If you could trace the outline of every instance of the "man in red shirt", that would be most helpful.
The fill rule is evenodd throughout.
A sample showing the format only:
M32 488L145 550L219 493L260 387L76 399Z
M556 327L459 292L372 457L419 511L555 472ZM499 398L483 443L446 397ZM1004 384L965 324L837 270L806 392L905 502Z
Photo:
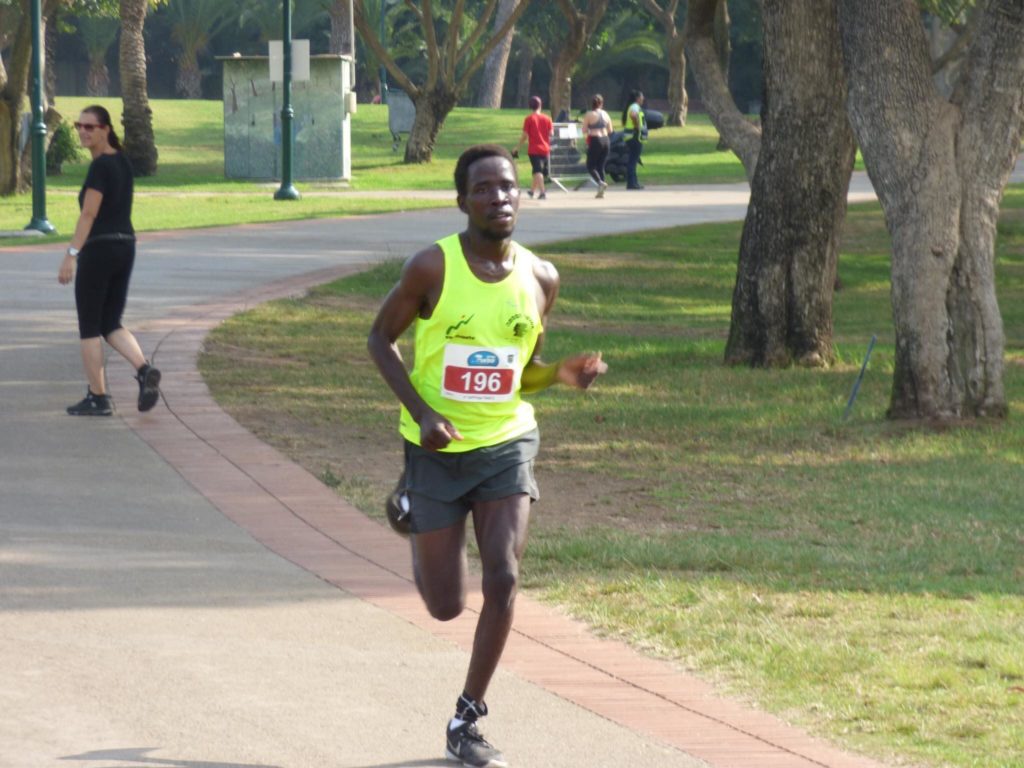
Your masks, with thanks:
M518 150L526 141L533 174L531 188L528 192L529 196L542 200L546 199L544 180L549 173L550 140L553 133L552 119L541 112L542 102L539 96L531 96L528 103L533 112L524 120L522 135L513 152L513 157L518 157Z

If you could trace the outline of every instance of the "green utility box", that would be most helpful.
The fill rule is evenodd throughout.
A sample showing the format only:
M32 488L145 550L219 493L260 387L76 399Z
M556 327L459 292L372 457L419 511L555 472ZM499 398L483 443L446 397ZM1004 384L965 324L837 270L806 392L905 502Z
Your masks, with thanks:
M293 135L293 177L297 180L351 180L350 116L355 110L355 92L351 90L353 63L351 57L338 55L309 56L309 80L292 81ZM225 176L230 179L279 180L281 171L281 133L282 83L271 81L269 58L265 56L235 56L218 58L223 63Z

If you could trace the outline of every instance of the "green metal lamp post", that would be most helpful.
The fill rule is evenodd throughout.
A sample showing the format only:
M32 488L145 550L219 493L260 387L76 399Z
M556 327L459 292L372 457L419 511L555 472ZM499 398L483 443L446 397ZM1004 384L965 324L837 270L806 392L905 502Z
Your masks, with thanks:
M32 15L32 50L31 75L32 84L31 97L33 118L31 123L33 206L32 219L25 229L36 230L45 234L55 233L57 229L47 220L45 201L45 143L47 132L43 109L42 71L43 53L41 0L32 0L30 11Z
M294 112L291 101L292 61L292 43L291 0L283 0L283 30L282 53L283 104L281 114L282 162L281 186L274 194L275 200L297 200L302 197L293 184L292 172L293 156L293 136L292 129Z

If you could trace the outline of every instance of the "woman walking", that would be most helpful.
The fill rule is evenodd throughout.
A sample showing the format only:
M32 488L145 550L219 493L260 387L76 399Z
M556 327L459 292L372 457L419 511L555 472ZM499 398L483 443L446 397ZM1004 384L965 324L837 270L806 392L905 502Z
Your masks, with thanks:
M112 413L111 398L107 392L104 370L103 338L134 367L139 388L138 410L149 411L159 399L160 371L148 363L134 335L121 325L135 254L135 238L131 218L133 191L133 173L105 108L95 105L84 108L75 124L81 145L90 152L92 160L79 195L80 215L70 244L59 269L58 281L65 285L74 280L82 360L88 384L87 397L66 409L69 415L108 416Z
M587 138L587 171L598 186L596 198L603 198L607 185L605 178L605 168L609 153L611 124L611 119L603 107L604 100L600 93L593 96L591 110L586 113L583 119L582 128L584 134Z

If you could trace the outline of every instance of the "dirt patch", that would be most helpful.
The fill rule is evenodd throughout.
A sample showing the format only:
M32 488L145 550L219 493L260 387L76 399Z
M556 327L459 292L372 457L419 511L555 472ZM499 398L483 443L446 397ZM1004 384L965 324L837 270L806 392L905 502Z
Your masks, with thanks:
M232 417L262 440L272 445L372 517L382 518L383 499L392 489L401 469L401 442L396 430L385 434L369 434L342 424L310 423L286 413L272 412L260 407L225 407ZM649 532L653 527L679 528L678 515L670 512L638 481L603 473L577 473L557 469L555 461L545 463L545 451L542 447L536 471L542 497L536 506L532 525L541 530L561 530L577 531L597 527Z

